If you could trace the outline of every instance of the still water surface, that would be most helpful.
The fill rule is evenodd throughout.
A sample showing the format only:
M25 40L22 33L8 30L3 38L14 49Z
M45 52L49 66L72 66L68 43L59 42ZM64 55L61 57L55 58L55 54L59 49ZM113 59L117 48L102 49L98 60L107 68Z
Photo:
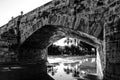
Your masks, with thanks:
M88 74L92 74L92 75L96 74L96 57L94 56L90 57L90 56L85 57L79 56L71 56L67 57L66 55L66 57L58 56L49 56L48 58L48 62L49 61L47 70L48 74L56 80L81 80L85 78L84 76L86 76Z

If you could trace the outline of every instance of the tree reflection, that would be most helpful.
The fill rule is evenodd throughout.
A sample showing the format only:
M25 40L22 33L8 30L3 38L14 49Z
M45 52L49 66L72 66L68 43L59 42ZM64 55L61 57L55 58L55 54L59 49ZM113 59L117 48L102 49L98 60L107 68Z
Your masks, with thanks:
M75 79L75 80L79 79L77 80L82 80L82 78L88 74L92 73L96 73L96 67L95 63L96 65L95 58L87 57L88 58L83 58L79 59L79 61L76 59L75 61L73 58L73 61L68 63L66 62L62 62L62 60L60 63L59 61L55 63L51 63L52 65L48 67L48 74L49 74L54 77L56 78L56 76L58 80L59 80L60 75L64 76L68 76ZM64 59L62 59L63 61L64 61ZM58 59L53 59L56 60ZM76 58L78 57L74 57Z
M56 75L54 74L57 73L57 68L54 67L56 66L52 66L48 68L47 67L47 72L51 74L52 76Z
M64 68L64 72L66 72L66 74L70 74L72 72L72 68L71 70L68 66L67 68Z
M79 77L79 71L76 70L78 69L74 69L73 73L73 77Z
M68 68L64 68L65 73L68 75L71 73L72 73L72 76L75 77L79 77L85 75L87 73L84 71L82 71L77 68L72 68L66 67Z
M63 63L65 64L63 65L68 67L64 68L64 72L68 75L71 73L73 77L76 77L74 78L84 76L88 73L95 73L96 72L95 69L96 71L96 66L92 64L95 64L95 62L93 63L90 62L94 59L87 58L89 59L83 59L81 62L83 63L78 62L70 63ZM88 65L87 66L87 64L88 64Z

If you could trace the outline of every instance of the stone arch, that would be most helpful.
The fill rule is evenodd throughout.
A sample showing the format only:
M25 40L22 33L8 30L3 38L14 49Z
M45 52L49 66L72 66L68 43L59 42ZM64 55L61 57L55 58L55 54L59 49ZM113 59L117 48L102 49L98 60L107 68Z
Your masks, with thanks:
M62 38L67 36L80 39L83 41L84 41L89 44L90 44L95 47L96 47L98 52L97 54L100 54L101 53L98 49L102 50L101 45L102 47L102 41L101 41L98 39L90 35L83 32L77 31L78 30L73 30L69 28L64 27L60 25L46 25L36 31L24 41L24 43L20 45L19 51L20 53L18 56L18 58L24 61L36 62L40 62L42 61L46 62L47 60L47 47L56 41ZM102 72L101 68L103 67L99 66L101 67L96 71L102 75ZM102 64L101 63L100 61L99 61L98 66ZM101 57L97 58L99 60L102 60L99 58Z

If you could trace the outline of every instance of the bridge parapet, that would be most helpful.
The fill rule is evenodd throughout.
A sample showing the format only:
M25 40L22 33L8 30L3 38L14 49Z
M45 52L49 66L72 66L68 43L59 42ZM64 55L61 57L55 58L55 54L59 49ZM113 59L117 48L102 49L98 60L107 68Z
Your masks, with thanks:
M78 2L70 0L61 0L63 1L57 0L53 0L55 1L48 3L50 4L41 9L41 7L38 8L34 10L29 13L24 15L21 19L20 29L21 31L21 43L33 33L38 29L45 25L51 25L49 24L56 25L60 25L77 30L79 30L94 36L97 37L99 37L101 32L103 28L103 23L100 19L100 16L102 16L102 9L101 12L98 10L102 8L99 8L95 9L95 4L97 3L92 2L92 1L90 2L86 1L86 0L82 2L83 1L78 1ZM99 11L99 14L95 13ZM95 3L93 4L91 3Z

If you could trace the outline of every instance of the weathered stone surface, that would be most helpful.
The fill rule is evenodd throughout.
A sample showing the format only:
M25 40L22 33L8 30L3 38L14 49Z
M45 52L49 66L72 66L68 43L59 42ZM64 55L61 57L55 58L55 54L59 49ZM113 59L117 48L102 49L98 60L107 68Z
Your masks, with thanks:
M119 24L120 20L119 15L119 11L115 13L115 11L117 7L115 7L114 5L117 5L118 6L119 3L117 4L118 0L117 2L113 2L115 3L110 5L110 6L114 7L114 11L112 8L109 13L109 17L107 19L107 24L105 26L105 30L107 31L105 31L106 47L106 59L107 63L106 61L105 76L105 80L118 80L120 79L119 75L120 76L119 70L120 66L119 67L120 61L120 53L119 55L120 51L119 49L120 41L119 33L120 31Z
M21 44L27 38L34 32L38 29L45 25L51 24L64 26L65 27L76 29L84 32L89 33L89 34L94 36L97 37L99 36L101 31L102 31L103 26L100 24L103 22L99 23L98 22L102 21L100 17L101 17L104 10L102 7L97 4L99 2L95 1L89 1L85 0L81 1L77 0L74 1L68 0L61 1L57 0L52 1L54 2L49 2L49 3L38 8L22 16L20 20L20 26L19 26L21 34ZM14 19L16 20L12 20L8 23L10 27L14 24L14 26L18 24L15 24L18 17ZM104 3L103 1L102 3Z
M105 34L105 39L106 50L106 54L102 55L102 51L100 50L100 55L102 63L102 65L104 65L104 61L103 56L106 55L106 65L113 64L117 65L120 61L120 54L119 56L120 49L119 51L120 45L120 26L119 28L120 22L120 0L54 0L42 6L37 8L30 12L26 14L17 16L17 17L11 20L6 24L4 26L0 27L0 47L4 48L3 47L3 46L8 48L8 50L16 51L17 49L18 48L13 48L13 46L20 46L26 42L29 42L25 44L29 44L38 44L34 42L36 42L41 40L44 41L44 39L39 39L39 35L38 33L33 37L31 37L36 31L42 28L46 25L59 25L67 29L63 29L63 31L58 31L59 35L54 33L51 37L45 39L49 43L48 41L53 42L58 39L67 35L68 37L68 34L73 37L73 36L69 34L74 34L74 32L77 32L76 35L78 34L77 38L80 38L88 42L93 43L95 42L96 43L98 39L103 40L104 40L103 36L104 33ZM110 72L112 73L108 73L109 69L105 68L106 70L106 78L110 78L107 80L112 80L116 79L119 80L119 78L116 74L119 74L119 72L117 72L114 75L113 73L116 68L114 66L110 65L111 70ZM73 30L73 33L72 31L67 33L64 32L67 30ZM41 42L41 45L46 47L46 44ZM103 49L105 47L103 46L102 45L100 49ZM105 33L103 31L105 27ZM47 33L43 33L42 35L46 34ZM35 39L36 36L38 38L38 39ZM61 33L62 35L62 36L60 35ZM30 45L33 46L35 45ZM10 50L9 48L10 46Z

